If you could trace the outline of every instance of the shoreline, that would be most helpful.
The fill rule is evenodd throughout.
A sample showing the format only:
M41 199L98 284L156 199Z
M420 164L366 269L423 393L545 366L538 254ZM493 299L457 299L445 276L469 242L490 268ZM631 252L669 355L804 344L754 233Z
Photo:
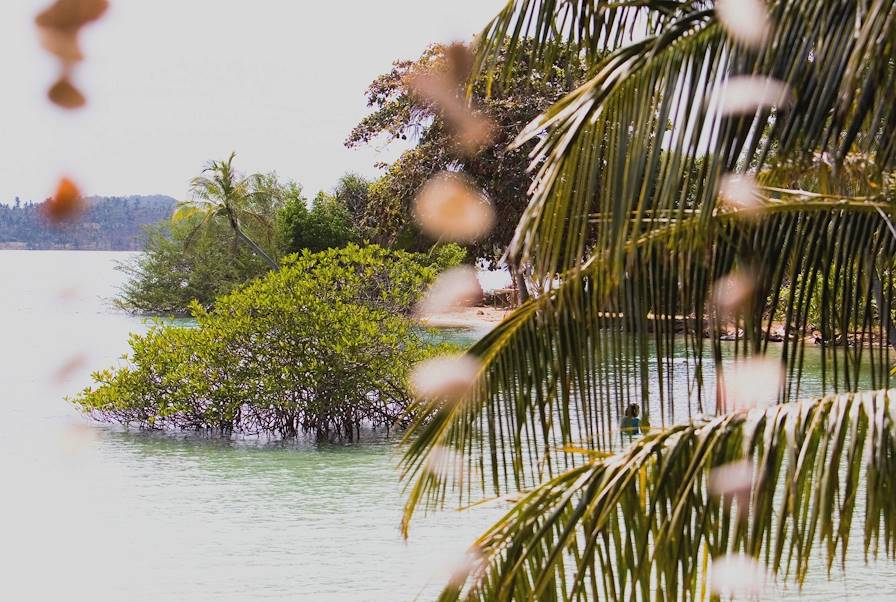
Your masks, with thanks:
M490 306L472 306L444 312L423 315L418 317L420 324L428 328L445 329L460 328L483 335L491 331L508 315L514 311L513 307L501 308ZM852 333L835 341L825 341L825 347L830 349L846 346L856 346L858 333ZM769 343L784 343L784 325L780 322L773 322L772 327L766 338ZM737 337L744 341L742 329L738 334L730 324L721 331L719 341L734 341ZM882 341L878 340L877 333L867 333L861 347L866 348L874 348L882 346ZM806 345L821 347L817 332L809 332L803 338ZM711 339L704 333L703 338Z
M462 328L485 333L497 326L514 308L497 308L489 306L474 306L436 314L428 314L419 317L419 322L426 327L435 328Z

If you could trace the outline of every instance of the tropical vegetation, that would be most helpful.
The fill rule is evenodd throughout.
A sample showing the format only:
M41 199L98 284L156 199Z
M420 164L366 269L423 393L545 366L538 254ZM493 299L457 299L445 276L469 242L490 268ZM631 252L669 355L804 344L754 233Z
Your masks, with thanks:
M128 277L122 285L114 302L118 307L135 313L162 315L189 315L193 301L208 309L214 304L215 299L270 271L270 266L245 245L236 244L229 224L213 223L197 231L198 216L173 221L168 217L156 224L145 227L143 252L118 264L117 268ZM268 253L280 257L276 240L266 241L261 227L248 224L246 230L268 248Z
M309 208L305 199L301 197L291 198L278 213L277 220L278 235L284 251L289 253L304 250L317 251L342 247L351 242L359 242L359 235L354 226L351 214L348 207L339 196L320 192L315 198Z
M234 166L232 154L227 160L211 162L206 170L192 182L193 199L173 207L173 201L160 222L144 226L143 253L119 264L119 269L128 277L115 300L117 306L135 313L166 315L190 315L193 300L207 309L212 307L217 297L228 293L273 269L284 255L308 250L316 252L362 241L348 208L366 189L368 182L351 174L344 176L331 194L320 192L310 207L299 183L280 180L275 173L240 174Z
M512 237L514 229L526 205L527 191L532 182L528 155L536 144L530 141L513 148L506 148L526 124L583 81L585 70L573 47L555 53L548 68L536 71L519 61L508 46L496 54L496 62L506 70L506 78L490 86L478 79L470 90L475 115L488 130L477 148L457 143L452 134L450 117L439 103L413 87L413 78L440 74L449 78L448 84L466 82L470 67L463 48L438 44L430 47L416 60L396 61L389 72L377 77L367 88L366 94L371 111L353 130L345 142L350 148L383 140L387 142L411 139L416 143L388 167L382 177L371 184L363 203L355 211L359 223L371 241L422 251L432 242L422 235L412 219L412 201L427 180L444 170L463 171L490 199L497 213L496 226L488 236L468 246L471 256L497 266ZM538 49L525 39L516 51L525 57Z
M131 352L124 365L94 373L95 384L73 399L77 407L99 419L147 428L170 428L292 437L302 433L351 439L364 427L393 427L408 423L411 398L407 384L410 366L448 347L433 345L410 317L415 304L438 271L413 255L372 246L350 245L342 249L286 256L280 269L218 299L211 311L194 302L191 308L196 327L157 324L146 335L131 335Z
M892 362L886 334L891 328L893 296L896 115L891 96L896 78L896 5L888 1L775 0L768 2L511 0L478 37L469 92L507 83L520 69L550 75L556 55L573 47L587 67L585 81L530 122L509 148L531 147L534 187L509 244L509 261L529 265L547 290L515 311L468 352L481 367L464 395L419 400L401 466L409 487L403 526L406 532L416 511L499 499L511 502L510 511L471 546L470 563L444 588L444 600L697 599L722 593L711 585L731 557L762 565L779 578L804 582L814 553L845 562L853 523L858 520L865 557L896 554L896 409L887 390ZM816 313L825 398L801 400L810 311ZM621 447L615 434L620 415L629 402L639 403L655 429L635 442ZM739 467L742 476L736 486L719 488L717 476ZM780 354L768 355L771 329L783 328ZM758 404L754 390L770 386L775 405ZM731 345L718 340L729 329L737 334Z
M218 221L228 225L232 231L234 244L244 244L273 269L278 269L278 262L260 244L247 234L245 224L250 221L259 226L266 232L268 240L273 240L274 225L270 217L284 201L282 194L285 190L279 183L275 175L253 174L246 176L239 173L233 165L235 153L231 153L226 160L210 162L200 175L191 181L192 200L182 202L172 217L173 221L198 217L194 227L195 232L210 228Z

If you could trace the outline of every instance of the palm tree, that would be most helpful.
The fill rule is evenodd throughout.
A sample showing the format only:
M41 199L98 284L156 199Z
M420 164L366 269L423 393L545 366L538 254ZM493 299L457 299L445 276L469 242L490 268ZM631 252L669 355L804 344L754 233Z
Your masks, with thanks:
M191 181L192 200L180 203L172 217L173 221L198 218L193 234L208 228L212 223L223 218L233 231L236 240L246 245L275 271L279 267L277 261L271 256L245 232L241 222L248 220L255 222L268 232L272 231L271 217L278 192L276 178L271 175L257 174L242 176L233 168L234 152L226 160L210 162L200 175Z
M479 376L463 399L420 401L417 419L407 436L402 475L409 481L404 523L405 534L416 510L497 498L514 502L509 512L473 545L475 561L444 590L443 599L702 599L722 556L743 553L781 577L804 581L814 549L824 549L829 568L838 554L845 560L854 515L862 504L865 555L896 555L896 406L888 392L896 235L894 224L896 148L896 4L889 0L777 0L748 3L769 21L739 23L728 13L733 2L657 0L511 0L478 38L475 77L503 78L495 66L501 49L518 47L526 37L538 48L531 69L551 69L557 44L576 43L590 63L591 78L528 125L515 144L535 140L536 185L509 250L511 263L531 266L549 290L523 305L469 351L481 364ZM786 376L771 407L741 408L730 387L750 358L763 358L772 350ZM655 429L633 443L621 444L615 426L628 403L637 402ZM806 399L804 374L813 330L820 349L822 399ZM746 467L747 483L740 491L710 488L710 477L724 466ZM718 297L718 282L749 283L733 300ZM779 348L769 347L779 320L783 331ZM731 331L735 342L723 344L719 335Z

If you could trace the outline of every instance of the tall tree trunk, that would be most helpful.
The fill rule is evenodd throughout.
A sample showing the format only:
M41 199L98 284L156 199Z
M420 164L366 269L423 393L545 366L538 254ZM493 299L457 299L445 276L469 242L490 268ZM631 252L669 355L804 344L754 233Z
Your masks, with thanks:
M232 223L235 232L240 239L251 248L253 252L268 263L273 270L279 269L279 263L269 255L253 240L242 231L238 224Z
M510 266L511 273L518 291L518 296L520 304L527 302L531 297L522 269L515 266Z
M889 345L896 350L896 326L894 326L892 318L892 310L888 301L884 294L881 281L876 267L870 265L870 270L871 286L878 308L882 325L886 329Z

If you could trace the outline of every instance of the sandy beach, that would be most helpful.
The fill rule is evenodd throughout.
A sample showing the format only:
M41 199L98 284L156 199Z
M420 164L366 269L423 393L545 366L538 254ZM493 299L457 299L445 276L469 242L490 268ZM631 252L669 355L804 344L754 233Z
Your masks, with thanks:
M487 306L478 306L424 316L420 318L421 323L428 327L439 328L465 328L478 331L488 332L504 319L512 310L508 308L498 308Z

